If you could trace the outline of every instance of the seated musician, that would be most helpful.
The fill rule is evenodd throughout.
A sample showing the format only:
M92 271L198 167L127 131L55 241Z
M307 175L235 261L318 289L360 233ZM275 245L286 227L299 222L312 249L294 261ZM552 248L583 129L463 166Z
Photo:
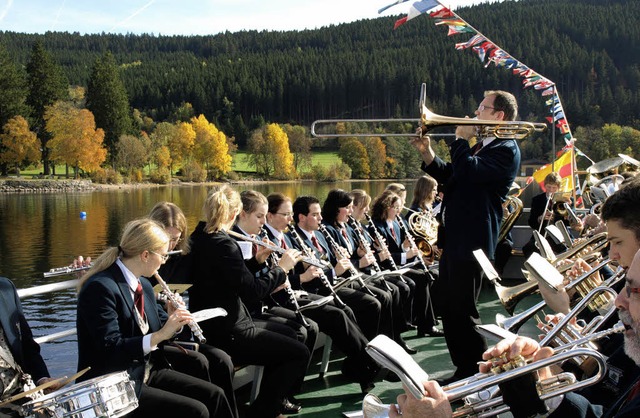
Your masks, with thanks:
M235 364L255 364L265 366L258 396L248 409L247 417L276 417L282 415L287 396L294 392L296 386L304 377L310 354L306 346L293 338L265 329L263 325L253 321L240 296L259 293L258 287L268 286L271 292L286 281L288 271L294 267L297 256L294 252L282 258L279 266L273 269L273 282L258 281L247 267L238 243L227 234L242 210L242 203L239 193L227 185L221 185L211 190L204 204L205 221L199 222L191 236L193 285L190 295L190 307L195 311L206 308L223 307L228 313L226 317L218 317L203 322L201 326L208 341L231 355Z
M330 255L336 259L343 258L350 259L352 267L347 275L352 276L359 271L368 276L374 272L372 268L376 262L375 256L370 250L366 252L358 241L353 230L347 223L353 209L353 199L345 190L335 189L330 191L322 207L323 224L328 234L327 240L331 243L335 243L340 253L338 255L332 244ZM408 346L401 336L405 326L404 314L399 292L397 287L391 283L384 282L384 278L367 278L366 282L353 282L349 285L355 289L373 295L380 301L382 310L379 332L388 336L394 340L410 354L416 354L416 350Z
M306 345L310 353L313 352L319 331L318 326L313 320L306 318L299 318L294 311L276 303L272 295L284 291L284 287L290 286L288 280L273 290L271 285L281 273L277 268L282 260L283 264L287 262L286 258L295 252L289 246L289 253L280 257L274 263L266 263L270 259L277 256L268 249L254 244L252 248L252 257L245 260L247 267L253 274L256 281L264 282L263 286L254 286L254 291L244 292L241 297L245 305L249 310L254 322L259 323L266 329L295 339ZM242 210L238 216L232 231L241 235L261 240L265 239L262 233L267 211L267 199L262 193L252 190L246 190L240 193L242 204ZM297 413L300 409L299 403L295 401L294 395L301 390L303 378L297 384L293 392L288 394L283 406L283 413L288 414ZM300 254L296 249L295 253Z
M172 347L164 346L167 356L170 356L169 361L174 369L210 381L223 389L235 417L238 417L237 405L233 388L234 366L230 356L222 350L211 345L200 343L197 351L193 350L176 349ZM169 247L168 251L181 250L180 254L172 255L158 270L158 274L168 283L188 283L191 279L190 267L191 263L190 242L187 236L188 230L187 219L180 207L170 202L163 201L156 204L149 213L149 218L161 224L170 237ZM194 339L189 328L185 327L180 338L189 341ZM154 284L155 278L148 279Z
M401 228L398 222L399 214L402 209L402 199L391 190L387 190L375 199L372 209L372 218L375 226L385 240L396 265L401 266L417 257L422 257L422 252L416 247L412 245L405 232L406 228ZM442 336L443 332L436 327L436 320L430 295L430 285L432 281L428 271L418 270L418 266L406 274L416 283L415 298L414 296L412 319L417 327L419 336Z
M554 202L554 194L559 191L563 180L557 172L551 172L545 178L543 183L545 191L532 198L531 205L531 209L528 223L530 227L544 235L546 226L553 225L556 221L560 220L572 230L572 234L579 236L583 228L582 222L572 223L567 213L564 213L563 203L571 204L571 201L563 202ZM532 237L528 243L523 247L523 254L527 258L534 252L539 252L536 246L535 239ZM560 253L566 250L567 246L564 243L550 242L552 248L555 253Z
M2 383L2 393L0 393L0 402L5 400L24 391L54 380L50 376L46 365L40 353L40 346L34 340L31 329L25 318L17 291L13 283L5 277L0 277L0 298L2 302L0 309L1 313L0 318L0 383ZM0 407L0 418L22 416L20 412L21 404L32 399L26 397ZM47 389L53 391L60 387L59 383L55 383Z
M328 284L318 278L302 284L303 289L326 296L333 293L327 286L334 286L337 278L347 272L352 265L348 258L334 259L331 253L330 247L325 238L318 230L322 220L321 207L318 199L312 196L299 196L294 202L292 207L294 216L295 230L307 247L311 248L318 259L332 262L332 267L324 270ZM345 285L334 291L339 298L352 310L358 325L367 339L371 339L378 335L379 324L381 312L381 303L374 297L364 292L349 287ZM292 241L293 245L301 249L296 241Z
M374 387L373 380L379 371L379 367L365 351L368 341L357 324L356 319L350 308L346 305L342 310L334 300L323 305L305 310L303 315L318 324L320 330L332 338L333 344L347 355L342 364L342 374L349 379L358 381L364 394ZM291 236L283 232L292 225L293 211L291 199L280 193L274 193L267 196L268 204L265 227L268 237L271 242L284 248L293 248ZM316 280L320 280L319 276L323 273L322 268L299 262L294 270L289 271L289 278L292 288L300 290L301 284ZM303 306L322 297L313 293L308 293L298 297L292 294L298 305ZM283 290L272 296L283 305L292 306L288 296ZM311 249L303 253L310 253L317 261Z
M377 250L374 252L377 262L377 266L379 270L397 270L398 267L392 261L391 255L386 245L386 242L378 243L366 228L359 223L365 221L369 213L371 198L366 191L359 189L350 191L350 195L353 199L353 210L352 215L355 223L350 223L350 227L355 224L361 234L355 234L355 239L358 243L360 235L366 240L366 247ZM397 326L401 332L416 328L413 322L411 311L415 289L415 282L407 276L395 275L386 275L384 279L388 282L392 283L398 290L401 306L402 304L403 315ZM361 247L365 244L359 243ZM375 228L373 225L368 225Z
M193 316L183 308L173 309L171 304L168 315L156 301L152 286L145 277L151 277L167 258L170 238L161 225L149 219L130 221L125 227L118 246L109 248L96 260L93 266L82 278L79 285L77 316L78 350L78 369L92 368L77 380L83 380L118 371L127 371L135 383L139 406L133 413L137 416L233 417L232 412L223 390L210 382L172 370L158 346L171 339L185 325L193 320Z

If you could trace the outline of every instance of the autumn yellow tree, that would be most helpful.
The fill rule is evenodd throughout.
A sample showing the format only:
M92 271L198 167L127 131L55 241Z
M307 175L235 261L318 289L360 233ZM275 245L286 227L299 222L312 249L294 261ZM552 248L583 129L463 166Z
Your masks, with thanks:
M231 169L232 158L229 152L229 148L226 135L217 128L214 124L209 122L202 113L200 116L191 118L191 124L196 134L193 151L193 158L208 170L210 175L215 178L219 178L227 174Z
M277 124L273 123L266 125L253 133L248 143L249 155L249 161L256 169L259 174L268 177L273 177L279 179L287 179L295 177L296 172L294 166L294 157L289 148L289 142L286 132Z
M28 165L39 161L41 157L41 153L39 149L39 142L36 134L29 129L29 125L25 118L21 116L15 116L7 121L3 128L3 132L0 136L0 142L2 151L0 154L0 163L4 163L8 165L13 165L18 176L20 175L20 167Z
M368 137L363 139L363 144L366 149L369 162L370 171L369 178L376 179L385 178L386 174L386 168L387 158L386 147L380 137Z
M106 159L107 151L104 145L104 132L101 128L96 129L95 120L92 113L86 109L78 109L68 102L59 101L52 106L48 107L45 113L46 128L52 135L52 139L46 144L51 151L50 158L54 161L66 164L74 168L76 178L80 169L87 172L97 171Z

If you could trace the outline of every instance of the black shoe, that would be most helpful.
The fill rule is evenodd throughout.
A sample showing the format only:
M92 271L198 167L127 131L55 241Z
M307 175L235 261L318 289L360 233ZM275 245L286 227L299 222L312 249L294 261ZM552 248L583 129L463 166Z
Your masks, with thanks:
M392 383L398 382L401 380L398 376L398 375L391 371L388 371L384 378L385 381L390 382L394 382Z
M443 331L433 326L426 334L430 336L431 337L442 337L445 335Z
M289 415L298 414L300 411L302 407L298 404L292 403L289 399L285 398L283 401L281 411L282 414Z
M397 342L408 354L416 354L417 352L417 350L408 346L405 341L401 338L399 338Z
M365 395L375 388L375 384L371 381L361 381L360 384L361 391L363 395Z

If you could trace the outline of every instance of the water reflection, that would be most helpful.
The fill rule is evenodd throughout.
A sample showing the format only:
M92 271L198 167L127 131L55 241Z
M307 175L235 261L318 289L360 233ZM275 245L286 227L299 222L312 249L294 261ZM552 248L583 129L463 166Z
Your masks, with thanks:
M67 277L44 279L42 273L56 267L66 266L79 254L96 257L108 246L116 244L125 223L135 218L145 216L157 201L170 201L182 207L192 230L201 218L201 210L210 186L194 185L125 189L95 192L55 194L0 194L0 275L10 278L18 288L22 288L71 279ZM75 326L75 291L67 291L33 297L23 300L25 311L36 336L64 330ZM378 196L390 181L354 181L332 183L300 182L239 184L233 186L238 190L255 189L266 195L272 192L281 192L293 198L302 195L314 195L322 201L333 187L348 190L362 188L372 196ZM75 338L68 338L56 342L42 345L43 353L53 376L73 373L76 367ZM409 201L412 195L414 181L405 181ZM80 212L86 212L86 218L81 218ZM525 205L531 198L526 196Z

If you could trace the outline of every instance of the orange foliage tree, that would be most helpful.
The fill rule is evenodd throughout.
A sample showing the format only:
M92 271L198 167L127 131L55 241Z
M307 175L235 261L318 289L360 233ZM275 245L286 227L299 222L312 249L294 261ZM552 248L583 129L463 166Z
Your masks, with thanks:
M76 178L80 169L89 172L97 171L106 159L107 151L104 145L104 132L101 128L96 129L95 120L92 113L86 109L79 109L67 102L57 102L45 111L46 128L52 135L52 139L46 144L51 151L51 160L66 164L74 168Z
M0 136L0 140L3 150L0 154L0 163L4 163L14 166L18 177L20 174L20 167L26 165L40 161L41 153L39 147L39 142L35 133L30 130L28 123L24 117L18 115L8 120L3 128L3 132Z

